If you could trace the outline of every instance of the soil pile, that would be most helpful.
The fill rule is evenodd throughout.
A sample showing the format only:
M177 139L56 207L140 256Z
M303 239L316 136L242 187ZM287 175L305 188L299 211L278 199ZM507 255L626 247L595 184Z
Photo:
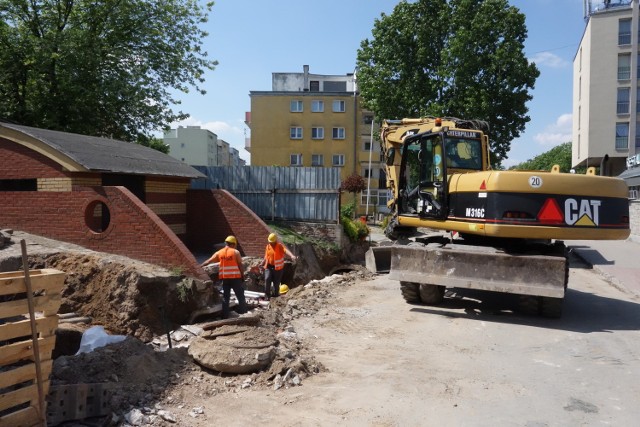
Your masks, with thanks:
M342 275L336 275L290 290L288 294L272 300L268 309L256 309L247 315L260 317L257 326L244 326L228 325L206 332L190 343L195 347L209 352L214 363L204 366L195 362L186 348L174 348L163 352L154 350L153 346L131 337L119 343L109 345L84 354L60 357L55 361L52 376L52 385L86 383L109 383L111 392L109 407L117 416L122 416L133 408L141 408L159 406L168 411L189 404L192 396L208 396L245 389L262 389L300 386L308 376L322 372L325 368L315 359L313 346L299 339L290 321L301 316L309 316L331 303L331 297L343 287L352 285L357 280L365 280L372 276L363 270ZM251 369L250 373L238 368L238 374L223 373L212 368L222 360L237 367L258 353L263 354L265 348L269 348L269 358L261 360L262 365ZM224 358L229 351L234 352L235 359ZM224 371L233 372L234 366Z

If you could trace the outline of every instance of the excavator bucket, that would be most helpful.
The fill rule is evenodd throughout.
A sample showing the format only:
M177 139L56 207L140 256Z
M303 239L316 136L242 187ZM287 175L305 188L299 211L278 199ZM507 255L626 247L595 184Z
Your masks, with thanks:
M556 298L564 298L567 277L567 260L563 253L547 255L533 255L529 253L508 253L492 247L454 244L445 245L437 244L422 245L391 246L390 279L408 282L437 285L452 288L464 288Z
M389 273L391 264L391 246L379 246L375 247L371 247L365 254L365 263L366 267L370 272L375 273Z

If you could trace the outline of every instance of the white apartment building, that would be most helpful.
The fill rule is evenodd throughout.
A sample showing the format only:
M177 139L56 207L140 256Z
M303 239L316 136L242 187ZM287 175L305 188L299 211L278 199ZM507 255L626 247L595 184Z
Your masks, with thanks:
M192 166L245 166L244 160L240 159L238 150L230 146L226 141L218 138L216 134L199 126L191 126L183 127L181 126L176 129L171 129L165 132L163 138L163 142L169 146L169 155Z
M639 43L640 37L639 14L639 0L616 0L600 1L584 0L586 27L573 63L573 129L572 162L574 167L602 166L603 175L618 176L627 169L627 159L640 153L640 96L638 82L640 75L640 60Z

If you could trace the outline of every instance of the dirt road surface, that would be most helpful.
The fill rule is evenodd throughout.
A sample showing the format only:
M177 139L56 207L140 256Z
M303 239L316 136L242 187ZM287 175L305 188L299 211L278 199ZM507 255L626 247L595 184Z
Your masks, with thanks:
M562 319L547 319L508 312L508 298L489 301L450 299L441 307L409 305L402 300L398 284L383 276L357 282L340 290L331 304L310 317L297 318L293 323L298 336L328 370L304 380L301 386L275 390L244 389L208 397L182 389L180 399L187 404L181 409L172 408L181 425L200 426L218 425L345 426L632 426L640 421L640 300L607 284L589 269L579 266L570 271L570 286ZM204 407L204 413L194 418L186 414L193 407Z

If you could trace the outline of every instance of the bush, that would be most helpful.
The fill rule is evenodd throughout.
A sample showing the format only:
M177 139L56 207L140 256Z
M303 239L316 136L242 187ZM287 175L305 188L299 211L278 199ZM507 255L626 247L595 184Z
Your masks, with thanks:
M355 212L356 206L356 202L354 199L353 201L340 207L340 213L341 217L346 217L350 219L353 218Z
M366 224L365 224L359 220L355 220L355 221L348 217L342 215L341 220L345 233L351 241L356 241L360 240L369 235L370 231Z

